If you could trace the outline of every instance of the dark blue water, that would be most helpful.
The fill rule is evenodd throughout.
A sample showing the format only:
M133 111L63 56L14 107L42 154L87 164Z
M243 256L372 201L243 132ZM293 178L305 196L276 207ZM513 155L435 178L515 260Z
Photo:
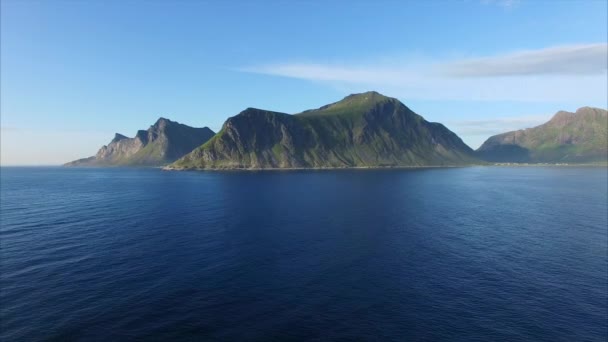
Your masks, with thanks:
M125 340L218 340L222 341L329 340L591 341L605 341L608 335L607 176L606 168L511 168L480 167L448 169L267 172L164 172L152 169L2 168L1 172L0 339L4 341L56 340L104 341Z

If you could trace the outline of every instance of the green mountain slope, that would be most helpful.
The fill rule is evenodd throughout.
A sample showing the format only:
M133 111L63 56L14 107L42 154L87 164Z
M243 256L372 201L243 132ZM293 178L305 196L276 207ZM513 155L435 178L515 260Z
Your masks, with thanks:
M483 160L495 162L540 163L583 163L604 162L608 161L608 112L602 109L587 107L579 108L575 113L561 111L556 113L552 119L545 124L532 128L510 132L490 137L477 151L477 155Z
M341 101L316 109L293 115L250 108L227 120L220 132L206 143L169 166L172 169L240 168L306 168L331 167L425 166L438 165L459 165L475 162L474 153L460 138L441 124L428 122L397 100L374 92L347 96Z
M213 131L206 127L202 128L195 128L165 119L161 118L146 131L139 130L134 138L129 138L117 133L112 141L107 145L102 147L95 156L77 160L64 165L68 166L160 166L168 164L183 156L210 139L214 135Z

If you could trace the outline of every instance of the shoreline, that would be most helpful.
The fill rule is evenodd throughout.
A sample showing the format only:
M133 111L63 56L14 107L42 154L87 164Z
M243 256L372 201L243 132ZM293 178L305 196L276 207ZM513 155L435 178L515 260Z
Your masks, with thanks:
M343 167L311 167L289 168L241 168L237 167L215 168L177 168L165 166L155 167L160 169L163 171L291 171L314 170L377 170L400 169L414 169L437 168L456 168L479 167L599 167L606 168L608 167L608 163L598 163L576 164L558 163L554 164L544 163L496 163L492 164L478 164L456 165L432 165L400 166L365 166Z
M236 167L230 168L182 168L162 167L158 167L163 171L291 171L314 170L362 170L385 169L411 169L434 168L460 168L464 167L481 166L479 165L456 165L434 166L428 165L430 166L370 166L348 167L311 167L289 168L240 168Z
M100 165L77 166L65 165L0 165L0 168L55 168L78 169L95 169L99 168L106 169L118 168L137 169L159 169L163 171L262 171L267 170L271 171L324 170L346 170L401 169L445 168L485 167L597 167L608 168L608 162L604 163L583 163L579 164L557 163L500 163L476 164L454 165L433 165L391 166L364 166L342 167L311 167L289 168L243 168L235 167L213 168L178 168L166 166L158 166Z

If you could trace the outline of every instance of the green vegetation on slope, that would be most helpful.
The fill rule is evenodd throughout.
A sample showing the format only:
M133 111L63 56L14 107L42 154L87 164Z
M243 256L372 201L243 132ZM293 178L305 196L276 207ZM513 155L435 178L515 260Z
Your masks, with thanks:
M460 165L475 162L473 151L460 140L456 135L440 124L428 122L395 99L373 92L348 96L343 100L320 108L293 115L250 108L227 120L220 133L203 145L169 166L178 169L201 168L300 168L453 165Z
M556 114L551 120L544 124L533 128L505 133L491 137L477 150L477 155L484 160L497 162L538 163L583 163L604 162L608 160L608 111L596 108L584 107L573 113L561 111Z

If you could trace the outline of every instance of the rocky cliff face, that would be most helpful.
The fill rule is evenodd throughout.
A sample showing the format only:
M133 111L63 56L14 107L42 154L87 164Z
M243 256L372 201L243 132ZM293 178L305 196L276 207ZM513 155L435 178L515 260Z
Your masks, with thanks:
M587 107L579 108L575 113L563 111L556 113L552 119L545 124L532 128L505 133L490 137L477 151L477 155L484 160L495 162L540 163L571 163L604 162L608 160L608 112L602 109Z
M107 145L102 147L95 156L74 161L66 164L66 166L161 166L172 162L185 155L211 138L215 133L208 128L193 128L161 117L149 130L139 130L133 139L117 133L112 141Z
M102 147L95 156L95 160L100 161L105 161L110 162L114 160L119 160L128 158L136 153L145 146L145 135L144 136L145 131L139 131L135 138L129 138L117 133L112 141L107 145Z
M441 124L428 122L394 98L389 98L375 92L350 95L341 101L316 109L293 115L250 108L227 120L218 134L206 143L169 166L175 169L236 168L300 168L325 167L419 166L430 165L456 165L474 162L473 151L459 138Z

